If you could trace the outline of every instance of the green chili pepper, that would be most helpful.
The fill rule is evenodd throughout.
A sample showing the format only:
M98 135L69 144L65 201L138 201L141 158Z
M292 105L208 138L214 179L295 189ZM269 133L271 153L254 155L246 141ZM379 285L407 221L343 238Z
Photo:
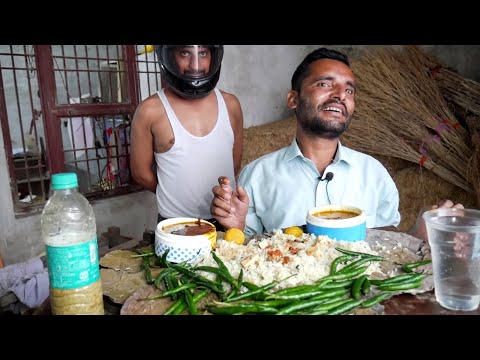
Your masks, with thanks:
M340 288L338 289L334 289L329 291L325 291L324 293L312 296L309 300L314 300L327 299L343 297L345 294L349 293L349 290L344 288Z
M366 278L362 285L362 293L365 295L367 295L369 292L371 288L371 284L369 279L367 278Z
M159 257L156 259L154 264L158 266L165 265L167 264L167 257L170 250L169 248L165 250L161 257Z
M256 290L260 288L260 287L252 283L248 282L244 282L241 284L249 290Z
M188 307L186 303L182 297L181 299L181 304L172 312L170 313L173 315L178 315L182 313ZM210 292L210 290L209 289L205 289L193 296L193 303L196 304Z
M275 314L278 315L285 315L290 314L299 310L302 310L313 307L320 304L324 302L324 299L320 299L316 300L309 300L296 302L283 308Z
M220 258L212 251L211 253L213 258L218 265L221 270L223 270L224 275L227 281L228 282L234 286L235 288L239 289L240 284L238 284L236 280L230 273L228 269Z
M336 273L340 274L347 273L357 268L361 265L367 262L374 261L380 261L383 259L379 257L370 257L368 258L361 258L353 262L341 269Z
M408 282L412 282L420 280L422 280L427 276L423 274L412 273L408 273L410 274L402 274L394 277L388 278L381 280L370 280L371 284L376 285L388 285L392 284Z
M143 260L142 267L145 272L146 280L148 284L152 284L153 282L153 280L150 267L150 262L149 257L143 257Z
M336 273L337 266L341 263L349 260L352 259L352 256L348 255L344 255L344 256L337 257L332 263L330 269L330 275L332 275Z
M155 279L154 282L155 287L161 290L164 290L162 289L161 289L160 285L164 279L169 273L171 270L168 268L160 272Z
M350 299L343 299L334 298L330 299L327 299L326 301L312 309L310 310L314 312L322 310L329 310L335 308L344 304L352 300Z
M336 250L347 255L357 256L364 257L377 257L377 255L370 254L366 253L352 251L340 248L339 247L335 247Z
M193 299L191 293L190 294L189 290L184 290L186 291L183 291L185 301L187 304L189 311L191 315L198 315L198 310L195 303L194 304Z
M408 273L412 272L414 268L424 265L430 264L431 262L431 260L425 260L423 261L419 261L417 262L404 264L401 268L404 271Z
M342 273L337 272L336 274L325 277L321 280L328 280L326 279L333 280L339 280L350 279L355 277L363 273L369 267L367 266L364 266L356 268L348 272Z
M275 282L270 283L255 290L250 290L246 292L231 298L229 301L230 302L236 301L244 299L250 298L256 295L262 294L269 290L273 288L280 282L276 281L273 281Z
M205 286L209 288L213 291L218 294L223 294L226 292L218 286L219 285L214 282L213 282L206 278L198 274L191 270L181 266L172 264L170 267L185 275L189 276L188 277L193 279L198 284L204 285Z
M174 289L175 287L174 282L175 278L169 273L165 276L164 281L164 283L166 291L170 291ZM175 293L171 295L173 301L177 300L177 296Z
M185 306L181 311L183 311L184 308L186 308L186 306L184 299L182 298L180 298L172 304L165 312L164 315L169 315L173 313L174 313L175 310L183 305Z
M367 280L367 275L363 275L361 276L355 280L351 289L351 294L354 299L360 299L361 294L360 294L364 281Z
M275 314L278 310L273 307L261 306L254 304L240 304L242 305L226 306L217 306L207 305L207 309L212 313L218 315L230 315L250 313L265 314Z
M237 280L238 287L236 288L234 287L230 294L227 296L227 300L228 300L233 297L235 297L238 293L243 283L243 269L241 269Z
M362 303L362 300L356 299L350 299L350 300L344 303L344 304L334 308L328 311L328 315L337 315L342 314L351 310L356 307Z
M322 290L328 290L340 288L347 288L351 286L353 284L354 280L355 279L348 279L350 280L337 281L327 284L322 287Z
M421 286L422 282L420 281L414 281L416 282L396 283L395 283L387 285L381 285L377 286L377 289L382 290L389 291L393 291L404 290L413 289Z
M372 306L392 296L392 294L388 292L384 292L376 295L363 301L361 305L362 307L367 308Z
M293 293L282 295L270 294L272 295L267 295L266 300L272 299L293 300L298 300L307 299L313 296L322 294L325 292L322 290L311 290L309 291L297 293Z
M144 300L153 300L167 297L178 293L186 290L191 289L197 288L197 284L193 283L188 283L183 285L182 285L167 291L159 295L157 295L143 299Z

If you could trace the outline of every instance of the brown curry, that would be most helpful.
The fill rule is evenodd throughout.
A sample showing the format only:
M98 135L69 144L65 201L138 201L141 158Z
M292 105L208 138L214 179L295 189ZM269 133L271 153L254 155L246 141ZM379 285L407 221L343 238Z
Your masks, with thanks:
M317 217L323 219L331 219L329 220L341 219L352 218L358 216L358 214L354 212L348 211L344 211L341 210L337 211L323 211L316 213L315 213L311 216Z
M180 225L184 225L184 227L175 230L170 232L171 234L183 236L192 236L203 235L213 231L215 228L208 224L202 223L200 219L195 222L184 223L176 224L165 227L165 231L169 227L177 227Z

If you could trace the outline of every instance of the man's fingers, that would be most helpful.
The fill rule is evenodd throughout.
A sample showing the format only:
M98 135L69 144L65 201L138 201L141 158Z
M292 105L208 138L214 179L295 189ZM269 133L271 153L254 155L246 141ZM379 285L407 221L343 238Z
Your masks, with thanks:
M432 209L445 208L453 208L464 209L464 206L461 204L460 203L454 204L453 201L449 200L450 199L447 199L439 201L436 205L432 205Z
M238 198L241 202L245 202L248 201L248 194L244 188L240 186L237 186L237 194Z
M218 179L218 181L219 185L223 187L224 186L226 186L230 185L230 181L228 177L224 176L220 176Z
M224 211L229 214L233 212L234 210L230 204L230 203L225 201L221 198L217 197L214 197L213 201L212 199L211 210L219 209ZM221 216L225 216L227 215L223 215L215 213L217 215Z
M438 202L437 204L439 208L450 208L454 206L454 204L451 200L447 199L446 199Z
M220 198L226 202L230 202L232 194L228 191L219 186L216 186L212 188L212 192L214 193L215 197L216 198Z
M226 211L223 209L212 205L210 209L211 215L217 218L227 218L231 216L230 212Z

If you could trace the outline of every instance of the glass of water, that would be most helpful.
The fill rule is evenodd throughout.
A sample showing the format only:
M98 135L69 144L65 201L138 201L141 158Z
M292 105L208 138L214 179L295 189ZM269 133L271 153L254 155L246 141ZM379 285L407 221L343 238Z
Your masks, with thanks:
M436 299L439 304L448 309L466 311L476 310L480 303L480 210L448 208L440 208L433 210L426 211L423 215L426 225L429 243L431 248L435 293Z

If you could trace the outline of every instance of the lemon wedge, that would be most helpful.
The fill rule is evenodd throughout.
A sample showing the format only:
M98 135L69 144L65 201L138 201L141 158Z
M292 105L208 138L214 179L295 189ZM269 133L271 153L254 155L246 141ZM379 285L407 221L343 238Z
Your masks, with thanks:
M301 237L304 232L303 231L300 227L296 226L292 226L285 229L284 234L291 235L295 236L297 238Z
M240 245L244 244L245 240L245 236L242 230L241 230L237 228L229 228L225 233L225 237L223 238L227 241L236 243L236 244Z

